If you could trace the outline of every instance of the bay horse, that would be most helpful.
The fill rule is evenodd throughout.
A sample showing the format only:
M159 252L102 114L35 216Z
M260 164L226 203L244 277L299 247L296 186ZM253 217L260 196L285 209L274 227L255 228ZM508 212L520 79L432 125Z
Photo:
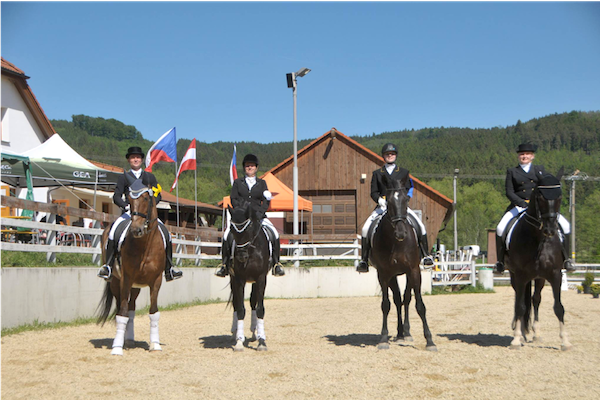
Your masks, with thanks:
M252 340L258 339L257 351L266 351L267 349L264 327L264 297L270 264L270 256L268 239L264 231L260 220L248 202L244 206L233 208L228 208L231 214L231 227L230 232L233 238L234 243L232 247L233 255L233 268L228 267L230 271L230 284L234 310L233 316L232 331L235 341L234 351L243 351L245 339L244 332L244 320L246 311L244 305L244 294L246 283L252 283L250 302L252 311L251 324Z
M507 268L510 272L511 284L515 292L514 316L512 326L514 337L510 345L510 349L519 349L523 346L530 329L532 304L534 311L534 319L532 327L534 333L533 341L541 341L538 314L542 290L546 280L550 283L553 291L554 299L554 312L559 321L560 337L562 339L561 348L564 351L572 348L565 330L564 317L564 308L561 302L561 294L562 272L564 258L561 241L558 233L558 218L562 197L560 183L561 171L558 176L546 175L538 182L538 186L533 191L529 205L522 217L516 223L513 229L507 254ZM532 298L532 280L535 280L535 290Z
M116 258L111 281L106 284L103 296L98 307L100 309L98 323L104 324L109 316L114 296L116 303L116 317L117 330L112 346L111 355L123 355L123 345L133 346L134 340L134 331L135 303L142 287L150 287L150 307L149 311L150 327L150 351L161 351L158 326L160 315L157 302L159 292L162 282L162 275L165 268L166 257L163 239L160 232L156 204L152 189L143 185L139 179L131 185L128 196L131 213L130 225L119 254ZM103 249L103 262L106 262L105 248L110 226L105 229L102 237Z
M391 305L387 288L391 289L398 316L397 334L396 342L413 341L410 333L409 312L409 307L411 300L411 291L415 291L416 309L422 321L425 338L427 342L426 349L430 351L437 351L426 318L426 308L423 302L421 291L421 283L420 258L417 238L414 230L407 220L407 210L409 199L405 185L408 174L403 180L394 180L384 175L383 181L387 189L386 197L387 209L373 235L371 254L369 258L377 270L378 278L382 291L382 298L381 307L383 314L383 324L378 349L389 349L387 320ZM402 301L397 277L406 273L406 288L404 292L404 301ZM405 308L405 318L402 324L402 304Z

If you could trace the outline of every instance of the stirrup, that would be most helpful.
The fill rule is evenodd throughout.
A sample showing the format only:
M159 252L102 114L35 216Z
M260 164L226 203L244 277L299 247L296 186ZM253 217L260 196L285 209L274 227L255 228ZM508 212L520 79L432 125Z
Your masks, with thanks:
M97 271L97 276L104 279L104 280L108 282L112 277L112 269L110 265L106 264L99 268L98 273Z
M284 276L285 274L285 272L281 263L279 262L278 262L273 266L272 271L273 276Z
M423 257L423 264L425 268L430 268L435 264L434 261L433 257L430 255Z
M563 269L564 269L568 272L574 272L576 269L573 264L571 259L566 259L563 264Z
M167 282L181 278L183 275L182 271L176 271L172 265L167 272L166 270L165 273L165 278Z
M216 276L220 277L224 277L228 275L229 274L228 269L226 265L222 263L217 267L219 268L215 273Z
M369 267L367 263L363 260L361 260L356 268L356 271L360 273L364 273L369 272Z

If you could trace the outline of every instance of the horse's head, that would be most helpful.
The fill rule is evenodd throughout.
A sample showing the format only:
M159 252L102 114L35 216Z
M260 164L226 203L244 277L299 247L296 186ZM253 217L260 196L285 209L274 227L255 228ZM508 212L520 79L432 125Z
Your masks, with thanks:
M257 230L261 228L256 214L248 202L243 205L232 209L228 207L231 215L231 232L236 243L235 254L235 258L242 263L246 263L249 257L248 250L257 235Z
M556 234L558 227L558 218L562 197L562 192L559 179L549 174L543 177L538 183L537 187L534 191L532 197L533 201L530 203L528 212L539 222L539 228L546 237L551 237Z
M136 180L130 187L128 196L132 218L132 221L130 229L135 238L139 238L147 234L151 228L151 225L157 221L157 212L152 189L142 184L141 180Z
M407 222L407 213L408 203L410 199L406 187L408 176L401 180L393 180L384 175L383 181L387 189L386 195L387 209L387 215L390 219L394 228L395 238L399 241L403 241L407 234L407 225L400 222Z

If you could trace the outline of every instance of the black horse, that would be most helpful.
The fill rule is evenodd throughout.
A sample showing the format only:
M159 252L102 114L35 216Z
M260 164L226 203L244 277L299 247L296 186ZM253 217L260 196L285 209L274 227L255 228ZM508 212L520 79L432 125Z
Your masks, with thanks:
M538 322L538 311L541 300L541 292L546 281L550 282L554 296L554 311L560 323L560 336L562 340L561 349L568 350L572 348L565 330L564 321L564 308L561 302L562 271L564 259L560 238L558 232L558 218L562 197L559 172L558 178L548 174L542 178L534 190L528 207L522 218L516 223L510 239L506 265L510 272L511 284L515 292L515 311L512 326L514 333L514 338L510 345L511 349L520 349L530 329L532 300L534 309L533 336L534 341L541 340ZM531 281L535 279L535 290L532 299L531 286Z
M424 333L427 342L426 349L432 351L438 351L432 340L432 336L426 320L426 310L421 293L421 284L420 259L417 238L414 230L407 220L407 209L409 198L405 185L405 181L391 180L386 176L383 181L387 188L386 200L387 204L387 212L382 218L373 236L370 260L377 270L378 277L382 292L382 300L381 307L383 314L383 323L380 341L378 349L389 349L387 320L391 305L389 299L388 287L392 290L394 302L398 313L397 341L411 341L409 317L409 307L411 299L411 291L414 290L416 301L416 309L422 321ZM404 302L402 302L397 276L406 274L406 288L404 294ZM405 315L404 324L402 324L402 314L401 310L403 303L405 307Z
M233 267L230 274L230 284L233 298L234 314L232 329L236 342L234 351L243 351L245 339L244 332L244 320L245 316L244 297L245 286L247 282L253 283L250 299L250 303L252 310L251 331L253 335L253 339L258 338L257 351L263 351L267 350L264 328L264 317L265 313L264 298L270 262L269 244L260 220L250 205L246 204L245 206L229 210L231 214L231 233L234 241L233 252Z

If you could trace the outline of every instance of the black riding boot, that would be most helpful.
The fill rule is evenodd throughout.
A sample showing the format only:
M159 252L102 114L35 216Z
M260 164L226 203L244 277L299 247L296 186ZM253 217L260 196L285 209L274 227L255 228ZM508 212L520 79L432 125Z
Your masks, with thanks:
M101 266L96 276L103 278L108 282L112 278L112 268L114 263L116 252L116 241L108 239L106 249L106 260L105 264Z
M370 244L367 238L363 237L362 239L361 237L361 260L358 265L356 269L356 271L360 273L364 273L369 272L368 260L369 258L370 248Z
M505 268L504 263L504 256L506 251L504 242L503 238L497 235L496 236L496 251L497 257L496 270L501 273L504 272Z
M274 232L268 227L263 226L263 230L266 230L267 238L270 242L272 246L272 257L273 263L272 272L273 276L284 276L285 272L281 263L280 262L280 240L276 237Z
M178 271L174 270L173 266L172 257L172 242L167 238L168 242L165 251L166 252L165 273L165 277L166 281L171 281L182 277L182 271Z
M421 253L421 257L423 261L424 266L429 266L434 265L433 257L429 254L429 250L428 239L426 234L422 235L419 241L419 245Z
M231 247L232 243L231 243L229 238L223 239L222 244L222 263L217 267L220 268L216 271L215 275L219 277L226 277L229 273L228 268L229 260L231 252Z
M571 234L564 234L563 242L562 245L562 249L564 257L565 260L563 264L563 268L567 270L567 272L571 272L575 271L575 268L572 261L571 256Z

